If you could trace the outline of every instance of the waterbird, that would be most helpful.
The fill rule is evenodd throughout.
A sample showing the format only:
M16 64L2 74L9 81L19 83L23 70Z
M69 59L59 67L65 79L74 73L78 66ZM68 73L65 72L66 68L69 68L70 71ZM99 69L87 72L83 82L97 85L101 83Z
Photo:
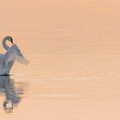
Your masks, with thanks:
M9 76L10 74L9 73L12 67L15 62L16 61L20 63L28 65L27 64L29 63L27 59L24 57L19 48L17 45L13 43L13 38L11 36L7 36L3 39L2 44L3 46L6 51L6 53L4 54L0 54L0 76ZM8 41L12 43L11 47L9 47L6 43L6 41Z

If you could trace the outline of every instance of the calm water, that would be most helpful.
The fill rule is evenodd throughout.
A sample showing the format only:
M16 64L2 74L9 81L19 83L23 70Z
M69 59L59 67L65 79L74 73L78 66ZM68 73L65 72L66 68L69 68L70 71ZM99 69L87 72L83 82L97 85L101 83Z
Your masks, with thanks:
M11 71L11 76L7 77L0 77L0 120L72 120L120 120L119 112L120 110L120 42L120 16L119 18L120 10L120 4L119 0L72 0L46 0L42 1L36 0L23 0L19 1L13 0L1 1L0 8L0 13L1 17L0 22L0 43L2 42L2 38L7 35L13 36L14 41L19 47L24 55L30 62L29 66L25 66L18 63L15 63ZM1 54L5 52L0 44L0 48Z

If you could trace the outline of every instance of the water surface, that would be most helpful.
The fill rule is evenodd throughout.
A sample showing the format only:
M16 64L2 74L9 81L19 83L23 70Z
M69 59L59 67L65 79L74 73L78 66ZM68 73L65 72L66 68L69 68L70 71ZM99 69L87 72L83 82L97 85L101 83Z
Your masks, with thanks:
M19 1L11 0L3 0L0 5L0 13L1 17L0 22L0 38L2 44L2 38L7 35L11 35L13 37L14 41L19 47L24 55L30 62L29 66L25 66L18 63L15 63L11 71L12 76L6 77L0 77L0 119L3 120L71 120L119 120L120 118L119 114L120 108L120 66L120 39L119 35L120 27L120 19L119 14L120 8L120 4L119 0L72 0L46 0L42 1L36 0L23 0ZM0 44L0 49L1 53L5 52Z

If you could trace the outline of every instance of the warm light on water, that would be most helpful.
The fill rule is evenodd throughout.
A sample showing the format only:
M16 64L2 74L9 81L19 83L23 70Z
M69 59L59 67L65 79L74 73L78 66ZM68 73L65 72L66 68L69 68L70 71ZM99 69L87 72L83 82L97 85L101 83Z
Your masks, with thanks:
M5 0L0 2L0 49L1 53L5 52L2 46L2 39L7 35L11 35L14 41L19 47L24 55L30 62L29 66L25 66L18 63L15 63L11 71L11 77L0 77L0 120L119 120L120 118L119 114L120 108L120 33L119 35L120 27L120 0L46 0L22 0L18 1L14 0Z

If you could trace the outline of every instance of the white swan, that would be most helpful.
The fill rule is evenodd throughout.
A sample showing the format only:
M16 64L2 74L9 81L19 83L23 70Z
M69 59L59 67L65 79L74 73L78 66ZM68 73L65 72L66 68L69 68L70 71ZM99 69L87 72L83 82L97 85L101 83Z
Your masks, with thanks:
M11 68L16 60L17 61L20 63L24 64L28 64L28 62L22 54L20 50L17 45L13 43L13 40L11 36L6 36L3 40L2 45L3 43L3 46L6 50L7 52L4 54L0 54L0 75L9 75L9 73L11 69ZM10 47L6 44L6 41L10 41L13 45Z

